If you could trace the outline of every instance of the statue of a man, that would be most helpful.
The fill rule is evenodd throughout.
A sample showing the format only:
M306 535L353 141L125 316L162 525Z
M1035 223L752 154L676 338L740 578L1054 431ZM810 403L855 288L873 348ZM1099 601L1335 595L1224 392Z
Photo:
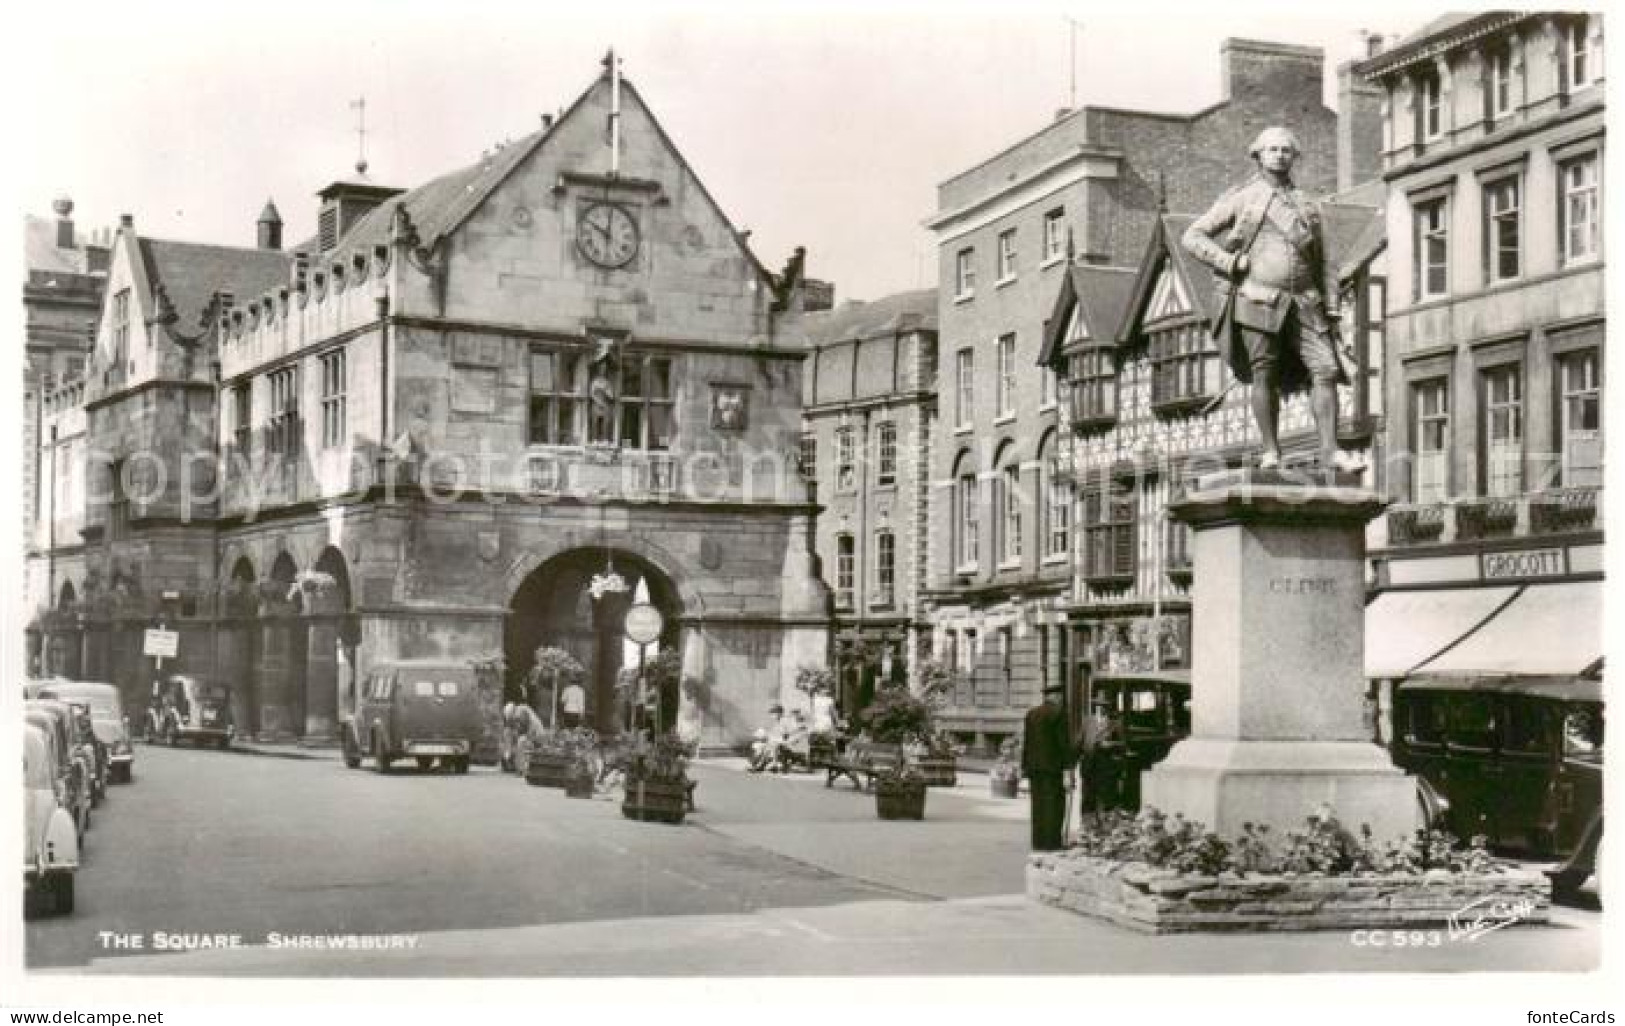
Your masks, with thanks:
M1238 381L1253 383L1252 412L1264 445L1259 469L1275 469L1281 464L1277 427L1281 396L1312 388L1312 409L1319 440L1320 467L1352 471L1359 462L1337 448L1337 384L1349 382L1340 362L1333 305L1338 294L1335 273L1328 266L1318 205L1293 186L1290 171L1301 149L1294 134L1283 127L1269 127L1260 133L1248 151L1260 169L1252 180L1223 194L1182 236L1185 249L1213 269L1217 280L1212 333Z

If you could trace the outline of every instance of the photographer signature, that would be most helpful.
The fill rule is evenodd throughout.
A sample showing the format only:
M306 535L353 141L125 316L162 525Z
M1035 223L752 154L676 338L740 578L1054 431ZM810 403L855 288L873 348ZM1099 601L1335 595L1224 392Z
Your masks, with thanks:
M1470 903L1450 915L1448 921L1448 936L1451 941L1475 941L1480 937L1516 923L1532 915L1535 911L1535 901L1526 898L1510 900L1487 896Z

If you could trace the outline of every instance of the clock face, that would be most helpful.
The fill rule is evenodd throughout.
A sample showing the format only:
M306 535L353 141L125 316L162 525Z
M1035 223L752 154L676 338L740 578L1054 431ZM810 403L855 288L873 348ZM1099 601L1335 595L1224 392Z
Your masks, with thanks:
M583 255L594 263L607 268L623 267L637 255L640 241L637 224L625 208L611 203L595 203L584 208L578 222L577 243Z

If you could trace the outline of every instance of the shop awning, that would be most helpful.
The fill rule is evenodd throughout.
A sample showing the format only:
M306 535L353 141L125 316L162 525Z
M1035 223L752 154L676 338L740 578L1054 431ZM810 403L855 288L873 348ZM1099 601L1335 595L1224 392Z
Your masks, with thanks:
M1508 602L1518 590L1515 586L1384 592L1365 607L1365 675L1369 678L1401 678L1481 626Z
M1603 583L1593 581L1530 585L1482 627L1451 648L1412 670L1416 676L1577 676L1597 665L1603 657Z

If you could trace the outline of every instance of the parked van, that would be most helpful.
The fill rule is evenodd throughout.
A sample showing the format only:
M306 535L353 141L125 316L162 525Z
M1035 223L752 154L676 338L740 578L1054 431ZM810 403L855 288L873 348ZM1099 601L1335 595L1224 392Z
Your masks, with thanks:
M354 714L345 724L341 735L346 766L357 768L365 757L373 758L376 771L387 774L395 760L412 758L422 770L435 765L464 774L482 746L486 730L480 674L473 665L441 661L397 661L377 664L366 675Z

